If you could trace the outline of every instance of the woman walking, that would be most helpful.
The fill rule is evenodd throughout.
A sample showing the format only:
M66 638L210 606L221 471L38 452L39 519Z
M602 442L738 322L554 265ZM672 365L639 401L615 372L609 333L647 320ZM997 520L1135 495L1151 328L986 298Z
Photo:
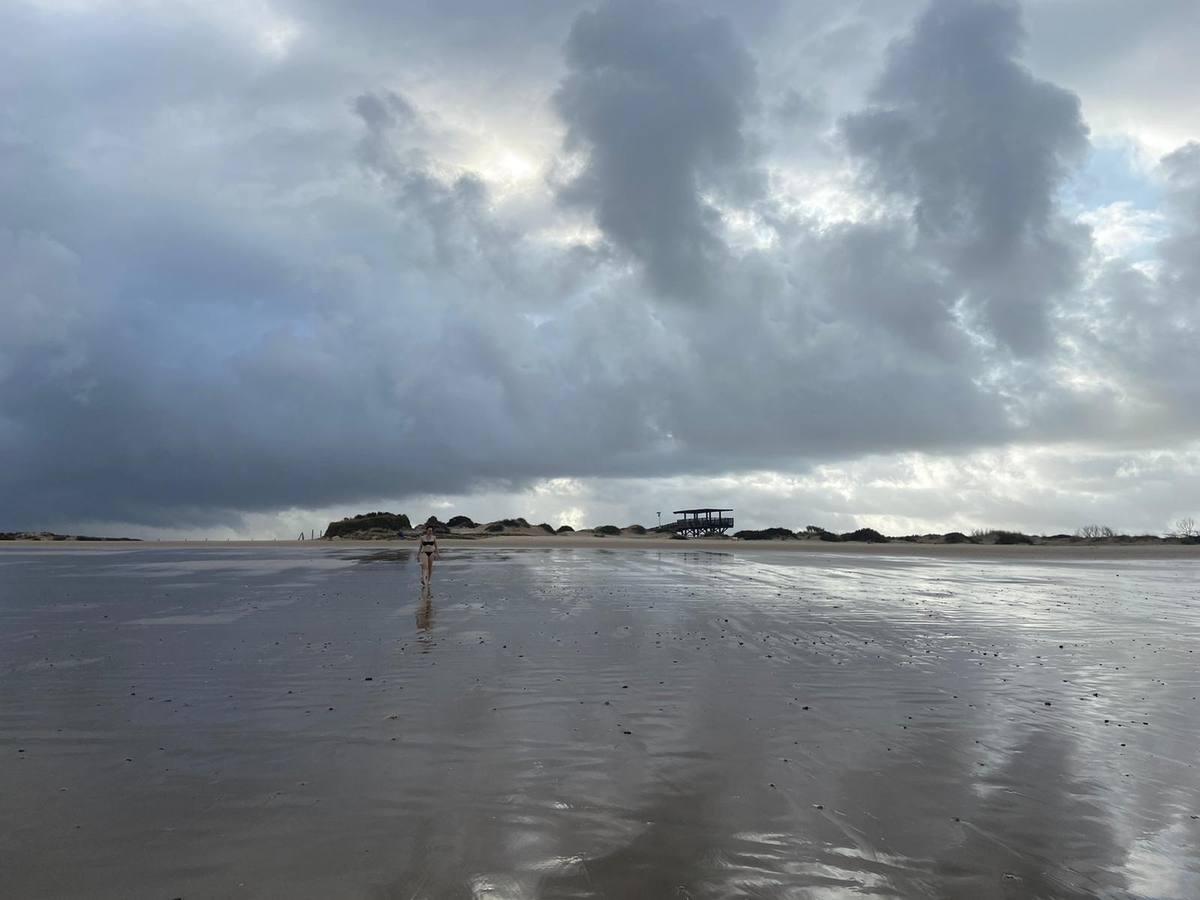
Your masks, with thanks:
M420 539L418 554L421 570L421 587L428 587L431 581L433 560L440 557L439 551L434 530L431 524L426 524L424 531Z

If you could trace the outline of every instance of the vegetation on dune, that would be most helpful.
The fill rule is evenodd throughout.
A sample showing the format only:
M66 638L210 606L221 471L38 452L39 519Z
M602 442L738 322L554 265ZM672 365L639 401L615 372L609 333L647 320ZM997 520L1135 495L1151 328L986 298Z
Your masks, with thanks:
M380 511L362 514L346 518L338 522L330 522L324 533L324 538L335 538L353 534L357 532L375 530L399 532L411 530L411 524L407 515Z
M854 542L881 543L889 542L889 539L876 530L871 528L861 528L851 532L843 533L840 537L841 541Z
M743 530L736 532L733 536L742 540L775 540L794 539L795 535L791 530L783 527L772 527L767 529L755 530Z
M521 517L498 520L489 524L485 527L485 531L493 533L501 532L509 528L516 529L528 529L531 527L527 520Z
M1046 536L1034 536L1014 530L977 528L966 534L960 531L889 537L872 528L862 528L839 534L811 523L796 533L782 526L759 529L745 529L735 532L732 537L743 540L756 541L816 538L823 541L881 543L896 541L916 543L1023 545L1093 543L1139 545L1167 543L1200 545L1200 526L1193 517L1179 518L1163 535L1119 533L1108 525L1090 524L1079 527L1073 534L1060 533ZM385 539L391 536L401 537L412 529L408 515L376 511L354 515L328 525L323 536L327 538L350 537ZM533 526L523 517L505 518L483 525L464 515L455 515L443 524L433 515L425 522L440 534L449 534L451 529L481 529L494 534L511 530L534 531L550 535L575 533L574 527L564 524L556 528L545 522ZM667 534L674 539L687 539L686 535L674 531L674 523L649 527L634 523L623 528L613 525L601 525L581 532L601 536ZM40 539L45 540L106 540L98 538L27 532L0 533L0 540Z
M436 516L430 516L425 522L423 527L433 529L435 535L446 535L450 533L449 525L438 520Z
M993 530L987 534L994 538L994 543L1000 545L1034 544L1033 538L1026 534L1017 531Z

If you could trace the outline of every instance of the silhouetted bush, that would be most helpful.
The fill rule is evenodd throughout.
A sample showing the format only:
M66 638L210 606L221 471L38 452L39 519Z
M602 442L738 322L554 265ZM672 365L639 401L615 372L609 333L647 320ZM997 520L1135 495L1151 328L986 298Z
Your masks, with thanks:
M647 529L639 524L635 524L628 527L628 530L634 534L639 535L644 535L647 533Z
M964 533L955 531L947 533L943 536L944 543L951 544L959 544L969 542L969 539Z
M768 540L791 539L795 537L794 533L789 529L782 527L772 527L767 529L755 530L742 530L737 532L732 536L744 540Z
M555 532L559 534L566 533L571 533L575 531L572 526L563 524Z
M826 529L819 526L810 524L805 527L805 532L811 534L818 534L826 533Z
M601 535L615 536L621 534L621 529L613 525L603 525L593 529L594 534Z
M818 534L818 536L821 541L832 542L839 542L843 539L837 535L822 529Z
M468 517L464 515L456 515L448 520L447 525L451 528L474 528L478 526Z
M537 527L545 532L549 534L554 534L555 532L553 527L547 523L540 523Z
M996 530L989 533L995 537L995 543L1001 545L1010 545L1025 544L1032 545L1034 542L1032 537L1023 533L1010 531Z
M521 516L516 518L508 518L496 521L486 526L485 530L489 532L498 532L510 528L518 528L527 529L531 527L527 521Z
M841 534L841 540L846 541L876 543L888 542L889 539L874 529L868 528L861 528L855 531Z
M338 522L331 522L327 527L324 534L324 538L333 538L373 529L388 530L397 532L411 530L411 526L408 516L404 514L394 514L387 512L374 512L346 518Z

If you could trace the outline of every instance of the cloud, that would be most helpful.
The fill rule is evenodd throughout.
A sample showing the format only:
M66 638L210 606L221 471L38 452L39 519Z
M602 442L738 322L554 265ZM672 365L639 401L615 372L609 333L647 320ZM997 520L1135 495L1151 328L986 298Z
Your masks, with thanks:
M1013 505L980 504L979 521L1038 514L1044 482L1074 485L1057 499L1087 506L1087 480L1039 474L1021 488L1012 454L1048 454L1060 460L1164 454L1180 497L1195 476L1185 452L1200 433L1196 362L1197 151L1184 146L1151 173L1161 205L1127 216L1119 206L1068 211L1058 202L1089 145L1079 100L1025 67L1018 9L1009 3L934 3L909 23L913 3L897 0L864 13L838 4L726 6L607 3L588 9L544 3L423 5L400 17L391 4L273 4L270 8L90 5L52 13L35 3L5 6L0 65L20 75L0 88L0 454L0 527L114 522L139 528L270 529L289 537L307 517L450 497L471 515L527 514L513 502L587 522L645 519L644 502L670 507L673 494L726 491L763 512L810 505L835 523L929 521L947 513L937 481L962 505L1002 472ZM907 470L915 458L936 475L922 490L879 490L883 469ZM1164 513L1172 502L1166 489L1138 497Z
M1077 286L1081 259L1086 250L1086 233L1056 214L1056 191L1073 165L1082 160L1088 141L1077 97L1035 77L1016 60L1022 36L1017 4L1010 2L936 0L922 16L911 34L891 47L887 65L873 93L874 108L847 116L841 124L848 147L868 165L874 185L910 204L922 251L944 264L962 289L966 309L980 318L987 333L1020 356L1046 352L1052 341L1048 319L1054 297Z
M754 179L746 170L750 149L742 127L755 97L754 64L727 19L690 16L682 6L614 0L577 18L566 43L567 76L555 94L555 107L567 125L566 148L584 154L583 170L559 190L561 202L590 209L605 236L643 265L651 287L662 296L687 299L712 296L725 252L716 208L704 197L706 190L754 191Z

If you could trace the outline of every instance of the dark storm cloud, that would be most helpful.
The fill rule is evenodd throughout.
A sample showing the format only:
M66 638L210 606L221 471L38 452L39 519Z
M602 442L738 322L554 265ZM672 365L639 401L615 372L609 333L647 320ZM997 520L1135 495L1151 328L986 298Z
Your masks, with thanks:
M923 250L942 262L959 282L969 305L994 337L1021 355L1044 352L1051 343L1048 313L1055 296L1076 286L1086 238L1056 213L1055 193L1088 144L1077 97L1032 75L1015 59L1022 39L1018 5L1002 0L936 0L920 19L911 35L890 48L888 64L873 94L874 108L847 117L842 125L849 148L864 159L877 186L910 202Z
M754 63L726 19L693 17L685 7L617 0L580 16L572 28L565 51L569 73L555 95L555 107L568 126L567 148L586 154L583 171L560 190L561 201L590 208L605 236L644 265L649 284L662 295L683 299L710 296L725 254L716 211L701 193L718 185L723 175L743 174L748 150L742 129L747 109L755 99Z

